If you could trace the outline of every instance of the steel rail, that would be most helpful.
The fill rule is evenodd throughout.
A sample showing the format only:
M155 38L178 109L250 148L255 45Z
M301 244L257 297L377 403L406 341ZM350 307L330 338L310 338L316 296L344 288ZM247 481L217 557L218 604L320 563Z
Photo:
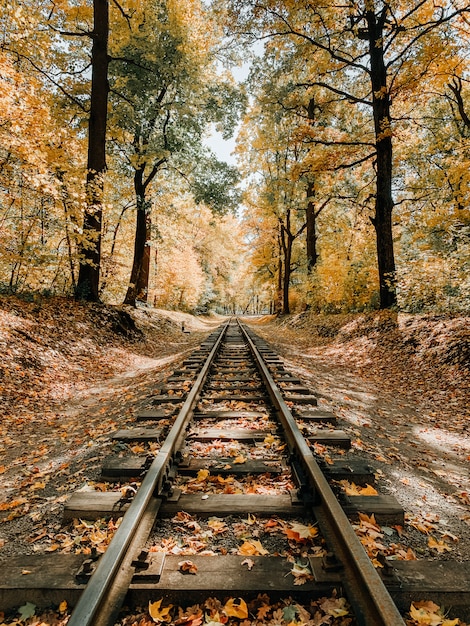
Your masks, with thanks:
M74 609L68 622L68 626L94 626L98 623L107 623L106 618L110 612L106 605L106 601L114 580L125 558L133 537L145 513L149 503L163 479L168 466L170 465L179 440L187 425L191 413L197 402L211 365L217 353L230 322L224 324L214 345L165 440L134 497L105 553L101 556L97 566Z
M315 497L322 505L315 511L323 532L334 544L335 553L343 568L344 578L343 582L351 602L356 612L356 619L361 626L404 626L405 623L383 582L365 551L343 510L315 459L290 410L286 404L259 351L243 324L237 320L250 346L271 399L278 412L291 452L298 454L304 470L314 487Z

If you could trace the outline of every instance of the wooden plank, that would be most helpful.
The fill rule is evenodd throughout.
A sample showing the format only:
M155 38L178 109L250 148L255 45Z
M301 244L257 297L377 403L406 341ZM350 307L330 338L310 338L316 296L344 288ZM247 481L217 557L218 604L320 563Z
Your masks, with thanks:
M123 479L136 478L140 478L143 471L147 469L148 465L147 457L135 455L137 456L117 457L107 457L103 462L101 472L101 477L103 480L116 481Z
M303 395L312 395L312 391L306 387L302 385L295 385L287 386L283 385L281 388L282 393L283 392L292 393Z
M267 592L275 598L279 594L297 595L300 590L298 585L294 585L295 579L291 573L292 565L287 559L280 557L266 557L254 556L250 558L253 563L251 571L243 563L247 558L243 556L231 555L203 556L193 555L187 558L198 568L195 576L181 572L179 562L186 560L184 557L166 554L159 582L153 582L153 565L149 569L149 584L153 585L154 592L164 597L166 601L176 602L187 601L189 594L199 591L216 596L229 594L233 597L246 597L250 592L256 596L260 593ZM332 583L317 583L313 579L301 586L301 591L310 597L323 596L326 589L333 589ZM139 574L139 587L145 583L145 570Z
M260 402L264 401L269 397L265 394L253 395L246 395L224 394L226 395L219 394L221 395L208 396L204 396L204 400L215 402L239 401L244 402Z
M256 459L249 459L242 463L234 463L234 458L227 457L214 459L190 459L188 463L180 463L178 467L178 472L183 475L196 475L201 469L208 469L212 474L216 474L224 476L229 475L239 475L260 474L269 473L277 475L282 473L285 469L285 463L283 459L264 461Z
M84 555L60 554L53 553L15 557L9 557L7 561L0 563L0 606L3 611L10 611L27 602L34 604L38 607L46 608L52 605L58 605L65 600L70 608L75 605L85 585L76 580L75 575L83 562L90 557Z
M130 429L122 429L114 432L111 436L112 440L135 441L158 441L162 438L163 428L158 428L135 427Z
M301 503L293 505L290 494L268 495L246 494L208 494L208 499L202 499L203 494L183 494L176 502L165 501L160 510L162 517L172 517L181 510L204 517L230 515L244 515L249 513L266 516L276 515L290 517L301 516L305 514L305 510Z
M263 441L267 436L271 435L276 431L272 430L239 429L212 428L210 429L201 430L196 433L190 433L187 438L187 440L198 441L211 441L215 439L225 441L237 440L238 441Z
M333 424L337 423L338 419L335 415L330 412L317 409L312 410L306 409L300 410L294 410L294 414L296 418L309 422L323 422Z
M420 600L433 602L441 606L450 607L447 619L453 619L457 618L470 622L470 562L464 562L426 560L416 561L387 561L388 566L383 576L384 583L401 612L408 611L412 601Z
M244 410L235 411L231 410L215 410L217 411L197 412L194 415L194 419L198 420L207 419L211 419L211 418L223 420L224 419L235 419L240 417L249 418L256 418L265 416L267 412Z
M139 411L136 417L136 421L154 420L165 419L171 416L171 411L169 412L164 409L149 409L147 410L143 410Z
M329 479L334 480L347 480L357 485L364 486L368 484L373 486L375 483L375 469L363 461L357 460L352 460L346 461L342 460L334 460L334 464L330 465L326 463L322 464L322 470Z
M319 443L325 445L329 445L347 449L351 449L351 439L344 431L338 430L330 430L326 429L324 430L320 430L314 433L309 433L307 438L310 443Z
M231 391L240 391L247 392L260 390L264 390L264 386L259 383L248 384L244 383L235 382L231 384L229 382L222 385L213 384L209 384L206 389L206 391L216 392Z
M369 515L373 513L379 525L389 525L387 526L399 525L404 526L404 510L394 496L384 495L372 495L370 496L344 496L344 501L343 508L348 516L353 517L359 512Z
M63 517L63 521L66 523L76 519L94 520L103 517L112 517L116 519L122 516L129 506L129 502L122 500L121 492L75 492L66 502L64 506Z
M283 394L285 402L292 402L296 404L307 404L315 406L317 405L317 400L316 396L312 395L305 395L293 394L291 395L287 394Z

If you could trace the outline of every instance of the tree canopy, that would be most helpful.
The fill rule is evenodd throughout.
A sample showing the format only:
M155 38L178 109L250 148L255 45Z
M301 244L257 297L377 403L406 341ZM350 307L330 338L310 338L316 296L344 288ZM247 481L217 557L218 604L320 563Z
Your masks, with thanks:
M470 136L469 61L470 9L464 0L360 0L340 4L283 0L151 0L143 4L132 0L57 1L53 3L11 2L0 8L3 35L0 50L1 109L0 178L0 285L3 292L41 291L130 304L143 303L197 310L288 312L308 307L328 311L399 307L408 310L467 310L470 306L470 199L469 174ZM206 137L214 127L226 138L236 132L238 168L219 159L207 148ZM235 80L233 70L250 56L250 76L242 85Z

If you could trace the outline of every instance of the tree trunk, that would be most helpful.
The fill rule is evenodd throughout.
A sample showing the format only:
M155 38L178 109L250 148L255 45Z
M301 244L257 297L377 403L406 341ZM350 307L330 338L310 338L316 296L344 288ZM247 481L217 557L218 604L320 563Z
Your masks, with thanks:
M83 239L78 248L80 263L79 272L76 289L76 297L90 301L99 301L99 279L101 255L101 234L104 176L106 169L106 134L108 91L108 46L109 24L109 9L108 0L93 0L94 21L92 53L92 77L88 140L88 150L86 192L87 205L85 211L83 223Z
M282 313L282 300L283 278L283 258L282 254L281 231L278 234L278 261L277 284L276 294L275 309L275 313L278 314Z
M284 258L284 272L282 290L282 314L290 314L289 293L291 274L292 248L294 238L290 231L290 212L288 209L286 216L286 226L281 223L281 241Z
M376 233L380 294L380 306L381 310L396 305L395 270L392 225L393 199L392 194L392 140L390 110L390 97L387 85L387 72L384 60L384 51L381 43L386 14L385 8L378 20L374 10L367 11L366 16L368 31L370 62L370 70L373 99L373 108L377 156L377 186L375 208L375 215L372 220Z
M306 221L306 241L307 269L308 275L311 275L313 269L316 264L318 257L316 246L317 237L316 234L316 217L314 197L315 197L315 181L309 181L307 187L307 198ZM307 113L312 126L314 125L315 117L315 99L312 97L309 102Z
M124 303L135 307L137 300L147 303L150 267L151 216L149 204L145 197L146 188L143 181L144 173L144 167L135 171L134 178L134 187L135 191L137 208L136 215L136 229L134 247L134 255L130 281Z
M306 229L306 242L307 264L307 271L310 276L317 262L318 256L316 244L317 240L316 229L316 216L314 198L315 190L315 186L314 182L309 182L307 189Z
M288 233L286 233L285 244L284 258L284 262L285 270L284 268L283 289L283 314L290 314L289 293L291 274L292 241L292 240Z

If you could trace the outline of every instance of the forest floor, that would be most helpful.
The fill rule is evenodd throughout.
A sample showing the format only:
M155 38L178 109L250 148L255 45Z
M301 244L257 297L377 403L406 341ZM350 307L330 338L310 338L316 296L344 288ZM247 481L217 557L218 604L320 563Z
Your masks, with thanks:
M76 303L65 299L27 301L12 297L0 297L0 407L2 418L0 426L0 562L18 555L62 549L50 529L59 532L63 502L76 490L99 480L100 457L111 446L110 433L130 422L138 410L149 407L152 392L189 352L223 320L216 316L202 317L144 308L133 309ZM366 314L322 316L306 313L277 319L269 316L247 319L257 333L265 337L284 359L287 368L296 373L318 396L320 406L333 411L340 419L339 426L353 438L353 454L370 460L378 470L379 490L394 495L407 511L408 521L403 532L418 543L418 557L470 560L470 317L410 315L379 312Z

